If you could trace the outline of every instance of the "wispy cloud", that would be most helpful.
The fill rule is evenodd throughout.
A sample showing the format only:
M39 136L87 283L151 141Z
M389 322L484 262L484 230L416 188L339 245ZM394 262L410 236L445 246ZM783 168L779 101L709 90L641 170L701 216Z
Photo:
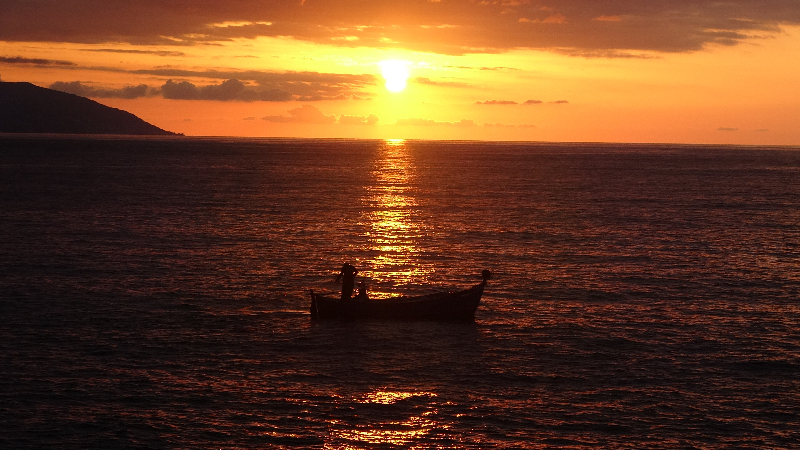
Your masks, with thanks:
M510 67L500 66L488 67L490 66L476 66L454 65L445 65L444 68L453 69L469 70L490 71L516 71L520 69Z
M13 64L47 65L62 66L75 66L76 64L69 61L57 60L34 58L28 58L22 57L16 56L18 57L0 57L0 63Z
M519 104L515 101L507 100L488 100L484 101L476 101L475 104L484 105L515 105Z
M82 51L91 52L109 53L130 54L136 54L143 55L143 54L160 56L167 57L179 57L186 56L186 53L179 51L157 50L128 49L122 49L105 48L101 49L82 49Z
M374 125L378 123L380 119L374 114L370 114L369 116L357 116L341 115L339 118L338 123L346 125Z
M543 18L536 18L530 19L526 17L521 17L517 22L523 23L546 24L563 24L567 22L567 18L562 14L552 14L554 15L549 15Z
M464 119L455 122L441 121L437 121L428 119L416 118L405 118L396 120L396 125L403 126L439 126L462 127L468 128L477 126L476 125L473 120Z
M336 118L335 115L326 115L319 109L312 105L303 105L300 107L289 110L287 116L282 115L276 116L275 115L262 117L262 119L269 122L286 123L324 124L332 124L336 122Z
M435 86L444 87L471 87L472 85L464 82L448 80L435 80L425 77L417 77L412 80L414 83Z
M611 49L592 49L588 50L584 49L568 48L553 49L553 52L563 54L568 56L579 57L590 59L596 58L619 59L655 59L660 58L660 56L651 52L634 52Z
M520 103L512 100L487 100L485 101L476 101L475 104L482 105L516 105ZM526 105L537 105L545 103L541 100L528 99L521 104ZM547 102L551 104L567 104L570 102L566 100L556 100Z
M601 15L591 20L605 22L621 22L622 20L620 16L616 15Z

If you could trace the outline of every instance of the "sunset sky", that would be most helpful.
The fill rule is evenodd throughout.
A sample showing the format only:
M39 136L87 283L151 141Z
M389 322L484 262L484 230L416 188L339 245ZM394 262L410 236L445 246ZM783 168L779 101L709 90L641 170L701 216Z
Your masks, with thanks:
M3 0L0 6L0 81L21 81L83 95L110 106L127 110L162 128L188 135L387 138L764 144L800 144L800 2L796 0L740 0L718 1L664 0L352 0L334 1L312 0L104 0Z

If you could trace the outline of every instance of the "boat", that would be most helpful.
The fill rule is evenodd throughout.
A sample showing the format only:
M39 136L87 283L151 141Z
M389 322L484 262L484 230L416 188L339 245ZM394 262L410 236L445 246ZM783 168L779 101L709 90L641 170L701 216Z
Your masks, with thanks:
M328 296L310 291L311 299L310 311L312 319L359 319L467 321L473 320L487 282L492 276L491 271L485 270L481 273L484 281L468 289L460 291L441 292L418 296L409 297L403 296L384 299L371 299L365 294L361 294L349 299L342 299L338 297Z

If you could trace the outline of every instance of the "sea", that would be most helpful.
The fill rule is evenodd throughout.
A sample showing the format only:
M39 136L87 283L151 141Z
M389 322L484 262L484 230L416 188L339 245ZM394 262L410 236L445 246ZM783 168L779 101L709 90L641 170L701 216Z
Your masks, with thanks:
M797 449L800 443L800 147L456 141L5 135L0 138L0 449L498 449ZM493 271L473 322L412 322L311 320L309 291L339 293L335 278L344 261L355 265L374 299L465 289L480 282L482 269Z

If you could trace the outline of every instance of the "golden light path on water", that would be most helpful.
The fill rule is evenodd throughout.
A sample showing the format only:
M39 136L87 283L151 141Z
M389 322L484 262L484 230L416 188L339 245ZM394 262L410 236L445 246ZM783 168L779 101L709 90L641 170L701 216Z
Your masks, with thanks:
M423 446L410 445L429 434L432 429L443 429L447 427L434 419L438 412L435 408L427 407L422 410L401 419L383 421L379 424L366 424L354 427L343 423L341 429L338 422L330 423L330 434L331 442L325 444L324 449L356 450L357 449L372 448L377 445L385 445L400 446L404 448L432 448L429 443ZM367 394L362 398L356 399L358 403L380 405L391 405L401 401L412 399L422 400L433 398L436 394L428 392L384 391L378 390Z
M407 287L413 285L425 285L434 267L420 259L419 239L427 231L427 227L419 218L416 210L418 206L415 194L415 184L416 170L412 155L403 140L386 140L379 150L371 172L372 184L367 187L362 203L364 212L361 219L369 231L367 237L370 257L362 263L363 269L362 274L370 283L383 287ZM390 294L373 289L370 294L374 298L388 297Z
M397 295L402 292L428 285L434 269L432 264L421 257L420 238L432 230L420 218L416 189L416 168L413 155L402 139L385 140L376 151L370 174L370 180L361 199L362 214L359 221L365 230L365 257L358 258L359 278L369 284L369 297L379 299ZM439 412L432 401L437 394L423 391L394 390L384 388L347 397L345 403L353 402L378 409L363 417L363 421L354 425L348 421L330 421L324 449L353 450L388 446L392 448L433 448L430 442L420 445L420 440L430 439L431 430L444 430L449 426L436 419Z

